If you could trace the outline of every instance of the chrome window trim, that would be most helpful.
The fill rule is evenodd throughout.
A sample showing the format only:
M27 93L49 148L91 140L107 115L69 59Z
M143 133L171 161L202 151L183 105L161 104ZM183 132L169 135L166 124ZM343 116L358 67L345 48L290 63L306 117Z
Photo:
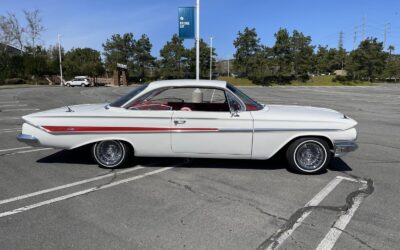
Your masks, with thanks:
M164 89L168 90L166 89L179 88L204 88L223 90L226 96L226 92L228 92L234 97L238 100L241 106L241 110L238 112L245 112L246 110L244 102L234 93L227 88L226 87L224 88L206 85L202 86L194 85L188 85L186 86L172 86L160 87L152 90L148 92L142 93L141 95L134 97L122 105L121 104L121 108L125 108L126 110L126 106L130 104L136 100L155 91L166 88ZM206 112L214 112L212 111L203 111ZM199 112L197 111L191 111L194 112ZM228 101L228 105L229 105L229 101L227 100ZM145 88L144 92L146 90ZM227 95L226 98L228 98ZM231 108L230 105L229 108ZM163 111L165 110L160 110Z

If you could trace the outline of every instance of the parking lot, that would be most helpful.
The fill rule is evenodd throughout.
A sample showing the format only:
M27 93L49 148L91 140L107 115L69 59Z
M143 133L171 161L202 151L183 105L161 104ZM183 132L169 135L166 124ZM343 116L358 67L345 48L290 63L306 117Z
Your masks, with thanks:
M378 86L362 87L294 87L242 88L246 93L263 103L308 105L332 108L345 113L359 122L358 150L340 159L335 159L326 173L311 176L294 174L286 170L286 161L279 156L267 161L198 159L145 158L136 159L130 168L110 170L100 168L92 161L89 150L85 148L69 151L46 148L32 148L15 140L15 136L20 132L22 121L20 117L33 112L72 104L108 102L129 91L133 87L109 88L72 88L50 87L11 89L0 89L0 249L52 249L56 248L83 249L252 249L398 249L400 244L400 155L400 85L383 84Z

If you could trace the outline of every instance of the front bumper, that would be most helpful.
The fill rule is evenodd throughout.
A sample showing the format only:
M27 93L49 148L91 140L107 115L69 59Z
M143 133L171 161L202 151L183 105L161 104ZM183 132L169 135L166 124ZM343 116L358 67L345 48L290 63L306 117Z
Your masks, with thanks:
M16 138L18 141L23 142L31 146L37 146L39 144L39 140L33 136L32 135L24 134L20 133L22 134L18 134Z
M355 151L358 147L358 146L355 141L335 141L334 143L334 147L333 152L335 157L340 157L350 152Z

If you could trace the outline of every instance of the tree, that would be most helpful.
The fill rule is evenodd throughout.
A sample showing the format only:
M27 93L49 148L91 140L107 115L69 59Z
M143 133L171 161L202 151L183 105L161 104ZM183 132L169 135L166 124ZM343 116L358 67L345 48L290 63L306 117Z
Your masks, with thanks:
M210 48L207 43L205 43L203 39L200 39L199 43L200 53L199 58L200 56L200 78L207 79L209 79L210 65ZM189 63L189 72L187 73L188 77L193 78L195 78L196 66L196 50L195 45L193 48L188 51ZM215 72L216 62L214 57L218 55L215 52L215 48L213 48L212 51L212 71Z
M25 29L26 32L28 37L28 46L32 48L37 48L37 43L40 38L41 34L45 29L43 25L42 24L42 19L40 15L40 11L38 9L34 9L36 10L30 11L24 10L25 17L27 22L27 26ZM36 53L36 50L33 50L33 53Z
M329 55L327 46L323 46L319 45L318 48L318 49L314 57L314 72L319 75L320 74L325 74L329 72L330 72L330 67L328 55Z
M138 39L135 43L135 52L134 59L135 57L134 64L136 65L135 69L135 75L139 80L140 81L149 78L150 72L147 71L151 70L155 65L155 58L151 55L151 51L152 45L148 37L148 36L143 34L140 39Z
M308 79L308 74L312 68L312 59L314 48L311 44L311 36L304 36L304 34L295 30L290 38L292 59L292 73L297 76L304 80Z
M112 35L111 39L107 39L105 43L102 45L104 50L103 54L105 58L105 65L107 70L111 72L115 70L117 66L117 63L120 63L128 65L128 70L133 70L135 50L135 41L132 33L126 33L121 36L120 34L116 34Z
M389 54L390 55L392 55L392 52L395 51L395 46L394 45L390 45L388 46Z
M250 71L247 77L255 83L266 85L273 83L273 82L278 83L278 80L275 73L276 71L276 65L274 62L274 53L272 48L261 46L261 49L254 55L256 56L251 57L248 63Z
M84 75L92 77L96 77L101 75L105 72L101 61L100 52L96 50L89 48L73 48L65 54L64 60L65 74L70 77L78 75Z
M10 22L8 17L4 16L0 16L0 43L1 49L4 53L6 51L7 47L13 40L13 36L12 25Z
M355 50L350 53L350 61L348 64L347 68L350 73L354 79L367 79L371 81L378 77L383 71L385 67L386 62L387 54L384 50L382 42L378 42L376 38L368 38L360 43L359 47Z
M234 56L235 60L234 61L234 67L238 74L245 77L249 75L249 60L251 60L251 57L255 56L260 49L260 40L255 29L256 28L249 29L251 28L246 27L243 32L239 31L237 37L233 43L236 49Z
M187 63L188 58L188 53L183 45L183 40L176 34L174 34L170 42L169 40L160 51L160 72L164 78L169 79L176 79L183 78L186 70L188 66Z
M9 44L17 45L16 46L21 50L21 54L22 52L24 44L23 43L23 37L25 30L20 24L14 13L8 13L8 17L4 17L4 21L8 23L7 25L10 38Z
M392 53L395 49L394 45L389 45L388 47L389 53L384 71L383 72L384 79L385 78L389 80L394 80L396 83L400 76L400 56L392 54Z
M286 77L290 76L292 72L292 68L291 65L293 60L293 56L291 46L292 48L289 32L285 29L279 29L277 33L274 34L275 38L276 39L275 44L272 49L274 54L277 65L277 75Z

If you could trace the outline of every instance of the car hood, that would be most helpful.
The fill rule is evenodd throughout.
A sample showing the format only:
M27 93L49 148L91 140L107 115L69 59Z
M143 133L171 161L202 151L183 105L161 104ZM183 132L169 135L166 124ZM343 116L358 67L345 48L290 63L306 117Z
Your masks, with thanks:
M263 109L252 113L255 121L264 122L263 124L274 127L284 125L289 127L298 128L307 128L314 127L312 128L337 129L348 129L357 125L356 121L335 110L324 108L306 106L284 105L266 105Z
M290 120L319 120L317 121L324 120L332 120L343 119L344 115L337 111L331 109L323 108L308 106L284 105L269 105L264 107L263 111L268 112L268 117L272 118L276 118L278 119L283 117Z

